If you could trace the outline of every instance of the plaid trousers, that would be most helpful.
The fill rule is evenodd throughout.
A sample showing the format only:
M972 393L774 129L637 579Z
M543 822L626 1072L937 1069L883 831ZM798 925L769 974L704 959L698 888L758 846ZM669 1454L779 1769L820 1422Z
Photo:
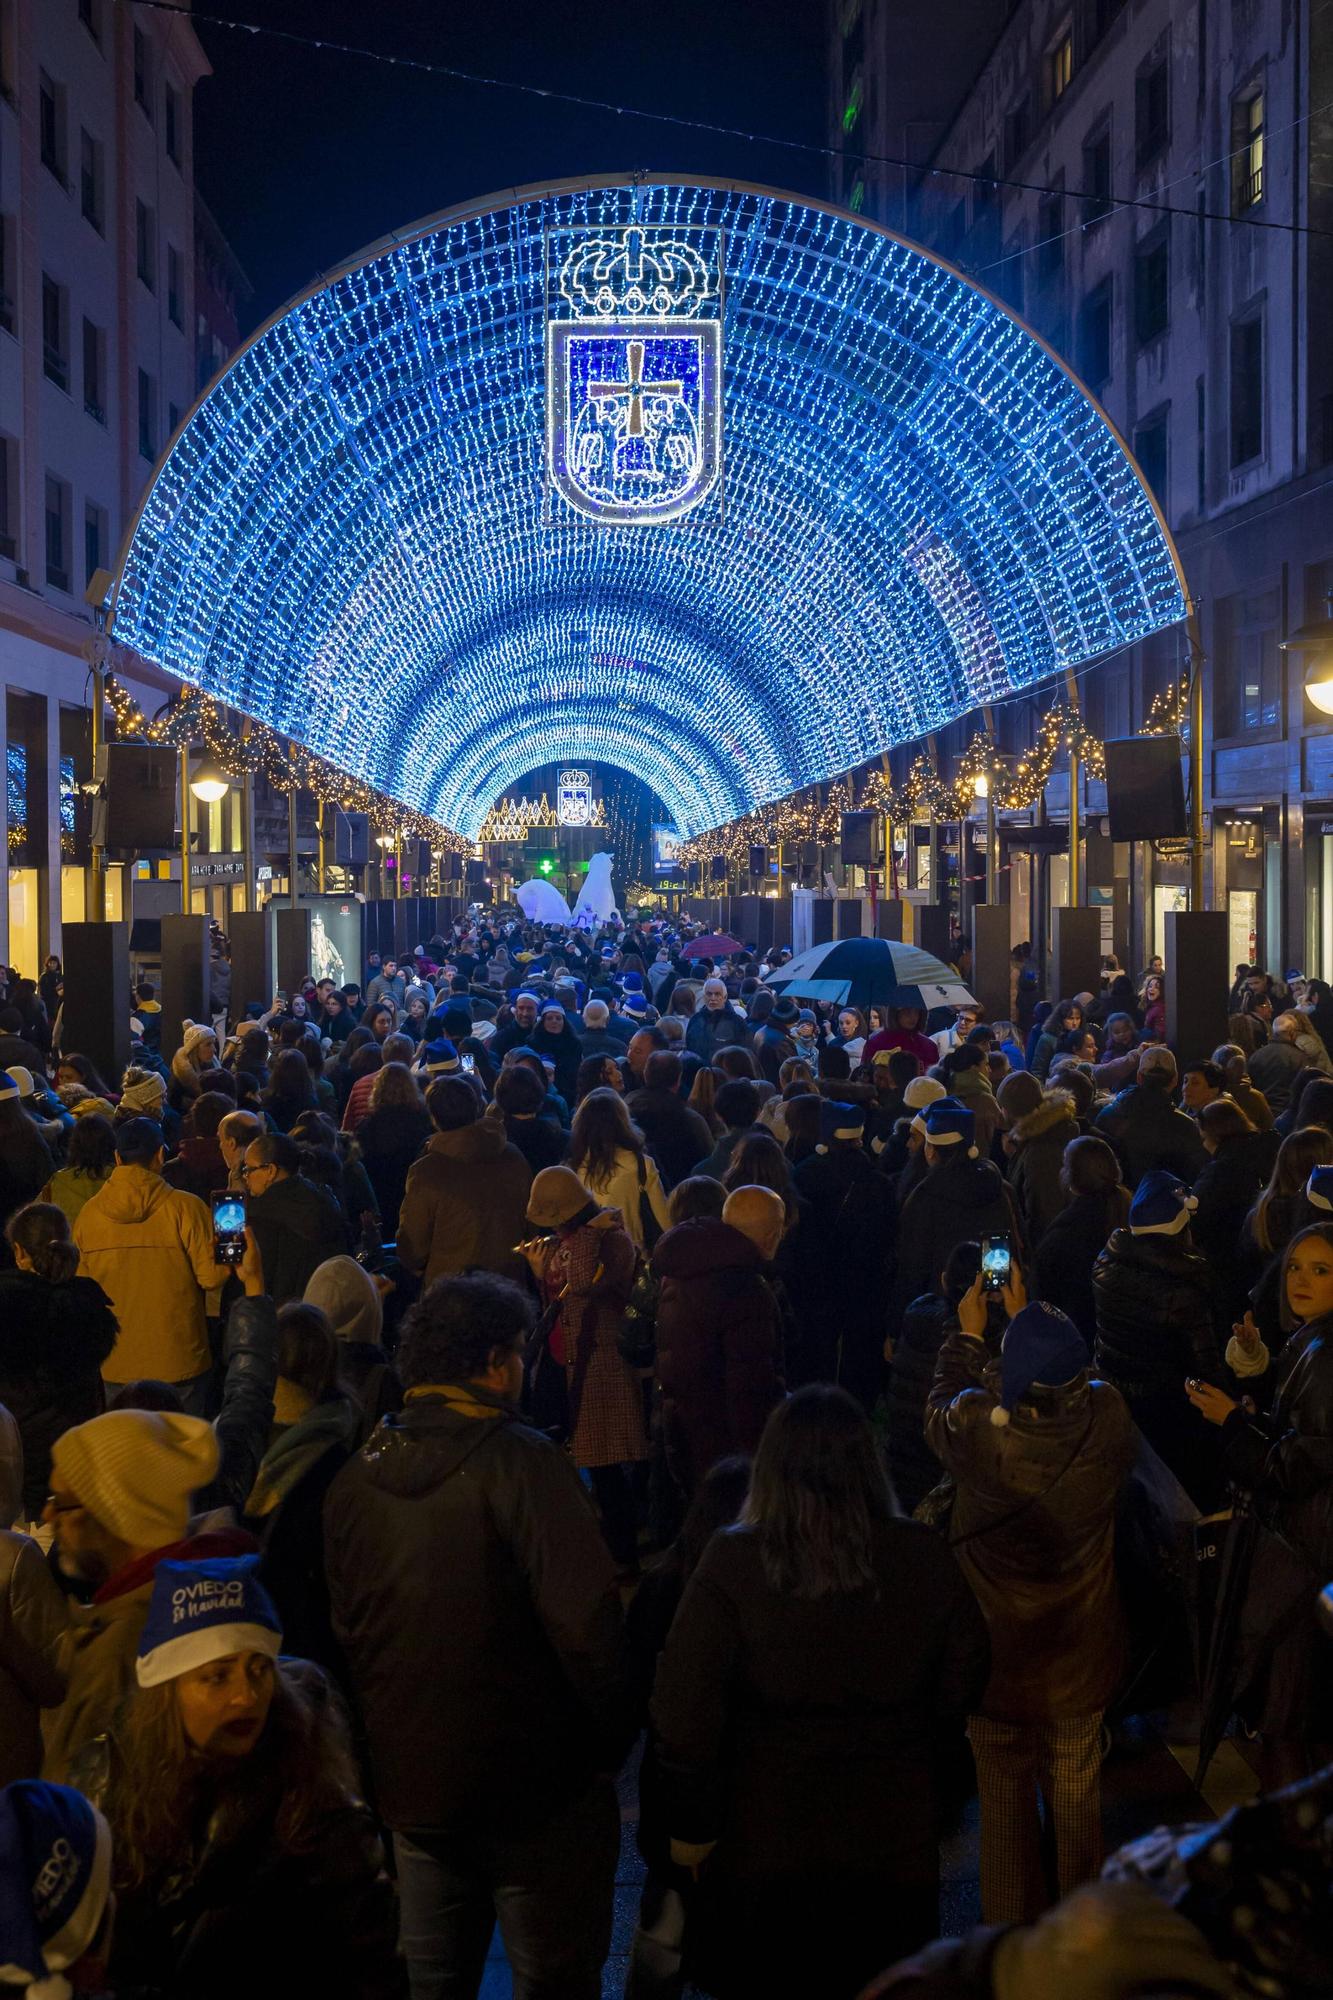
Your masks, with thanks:
M1010 1723L973 1714L967 1729L975 1757L981 1809L981 1895L984 1923L1032 1922L1053 1900L1045 1872L1039 1802L1045 1805L1048 1835L1052 1836L1060 1896L1098 1875L1103 1855L1101 1819L1101 1711L1091 1715L1028 1723Z

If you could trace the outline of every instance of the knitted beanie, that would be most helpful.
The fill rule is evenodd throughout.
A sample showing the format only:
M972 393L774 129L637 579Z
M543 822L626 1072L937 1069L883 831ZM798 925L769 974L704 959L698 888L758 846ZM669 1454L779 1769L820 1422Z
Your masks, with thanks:
M938 1079L925 1074L910 1079L903 1092L903 1102L906 1108L922 1114L928 1106L947 1095L946 1085Z
M52 1449L52 1466L68 1489L105 1529L134 1549L156 1550L182 1539L187 1531L191 1496L217 1476L219 1449L212 1425L200 1419L175 1413L126 1410L106 1413L64 1432Z
M193 1055L204 1040L216 1040L213 1028L209 1024L186 1021L183 1025L182 1051L187 1057Z
M304 1292L304 1302L318 1307L326 1314L338 1340L376 1345L382 1340L383 1310L380 1293L369 1273L352 1256L338 1255L325 1260L311 1275Z
M155 1117L159 1114L167 1093L166 1081L156 1072L140 1072L133 1082L123 1081L120 1103L127 1115Z

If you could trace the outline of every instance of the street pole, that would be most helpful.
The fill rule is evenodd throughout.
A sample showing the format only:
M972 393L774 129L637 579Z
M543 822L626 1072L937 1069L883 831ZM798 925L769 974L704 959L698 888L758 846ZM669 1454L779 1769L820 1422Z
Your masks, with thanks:
M178 758L180 798L181 892L181 912L188 916L191 912L191 879L189 760L191 754L187 743L180 748Z
M241 836L244 903L246 912L253 912L258 905L254 845L254 814L253 775L247 762L243 768L241 803ZM242 741L248 743L251 731L251 721L247 716L242 725Z
M395 899L402 899L402 841L401 828L396 826L394 843L395 859Z
M1204 658L1197 611L1191 602L1187 616L1186 630L1189 659L1189 760L1191 856L1190 909L1197 912L1204 910L1204 812L1203 789L1203 734L1204 728L1203 673Z
M99 781L99 767L104 759L105 639L100 629L92 643L91 670L92 691L91 734L92 780L95 786ZM103 836L105 831L105 796L94 807L90 862L90 922L106 922L106 850Z
M1081 834L1080 790L1081 786L1081 761L1076 749L1071 747L1069 766L1069 837L1068 860L1068 903L1072 908L1082 904L1081 856L1080 850Z
M986 899L988 904L994 905L999 899L999 863L996 814L994 791L994 773L988 777L986 804Z
M317 801L317 832L318 846L317 869L317 882L318 890L321 895L327 893L326 802L321 796Z
M298 874L298 796L294 773L290 773L288 798L288 835L289 903L292 908L299 907Z

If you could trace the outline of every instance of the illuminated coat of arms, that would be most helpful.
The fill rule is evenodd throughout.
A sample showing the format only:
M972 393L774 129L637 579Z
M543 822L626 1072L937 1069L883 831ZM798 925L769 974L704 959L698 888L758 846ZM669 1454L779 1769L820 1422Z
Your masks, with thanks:
M611 524L666 522L696 506L717 482L721 466L722 332L716 232L628 227L618 232L559 236L547 327L547 450L549 479L576 511Z
M589 826L593 817L593 797L591 776L586 770L567 769L559 771L557 795L557 823L562 826Z

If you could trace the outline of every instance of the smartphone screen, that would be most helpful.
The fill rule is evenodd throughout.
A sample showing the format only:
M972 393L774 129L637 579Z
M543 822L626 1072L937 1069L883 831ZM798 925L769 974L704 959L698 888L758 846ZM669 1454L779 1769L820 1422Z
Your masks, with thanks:
M235 1264L240 1262L245 1250L246 1205L244 1195L224 1189L211 1197L215 1255L217 1263Z
M982 1244L981 1266L984 1291L1001 1292L1009 1281L1012 1259L1011 1238L1007 1234L983 1237Z
M462 1071L470 1074L475 1072L475 1058L469 1053L464 1053L460 1058L460 1067Z

